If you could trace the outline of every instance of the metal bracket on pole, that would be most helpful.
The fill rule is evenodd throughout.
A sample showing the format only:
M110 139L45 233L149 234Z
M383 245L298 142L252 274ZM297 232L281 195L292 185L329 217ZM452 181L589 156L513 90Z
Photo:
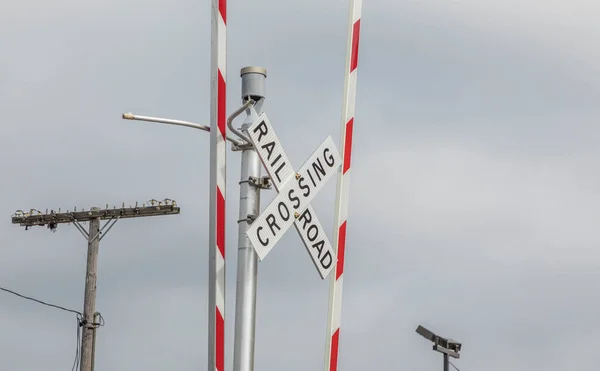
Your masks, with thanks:
M231 149L232 151L237 152L254 147L249 143L240 143L238 144L232 144Z
M245 219L241 219L237 221L238 224L243 222L247 222L248 224L252 224L253 222L257 217L256 215L248 214L246 218Z
M120 218L121 217L114 217L104 224L104 225L99 232L97 232L95 236L91 239L89 239L89 234L81 225L77 220L73 220L73 223L78 230L84 237L86 240L93 241L98 237L100 242L108 232Z
M114 218L105 223L106 224L102 227L101 231L97 232L100 234L99 241L101 241L120 218L121 217L118 217ZM108 225L108 227L105 232L104 230ZM112 225L111 223L112 221Z
M254 105L256 101L249 99L239 108L230 115L227 120L227 125L232 132L244 141L242 143L238 142L239 143L232 143L232 151L238 151L250 148L254 147L253 146L248 136L243 133L237 129L233 127L232 123L235 118L241 114L247 109Z
M250 176L248 180L240 181L239 184L247 183L252 186L256 187L260 189L271 189L272 185L271 180L269 176L264 176L259 178L257 177Z
M78 221L74 220L73 223L74 225L78 230L84 237L87 240L89 240L89 235L87 231L85 231L85 230Z

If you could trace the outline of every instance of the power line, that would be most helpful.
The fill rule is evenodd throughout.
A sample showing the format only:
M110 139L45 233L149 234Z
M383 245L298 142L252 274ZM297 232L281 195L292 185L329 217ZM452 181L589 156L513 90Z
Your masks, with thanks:
M10 293L21 298L33 301L43 305L51 307L76 314L80 316L82 315L82 313L78 311L66 308L58 305L47 303L43 301L17 293L17 292L1 287L0 286L0 290Z
M461 370L452 363L453 362L448 361L451 366L457 371L459 371Z
M80 363L80 340L81 334L80 330L82 318L82 316L78 314L77 317L77 334L76 351L74 361L72 368L72 371L76 371L79 367Z
M0 290L14 295L21 298L32 301L50 307L62 310L68 312L73 313L77 315L77 340L75 358L73 363L72 370L73 371L77 370L79 368L80 358L80 339L81 333L80 329L83 323L82 320L82 313L78 311L66 308L58 305L47 303L38 299L20 294L14 291L1 287L0 286ZM101 320L101 324L98 325L102 326L104 323L103 319L100 315Z

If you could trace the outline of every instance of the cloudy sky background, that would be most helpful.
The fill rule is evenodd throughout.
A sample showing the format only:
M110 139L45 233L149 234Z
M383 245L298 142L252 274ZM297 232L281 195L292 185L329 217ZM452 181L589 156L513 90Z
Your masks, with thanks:
M600 282L600 177L597 171L600 155L600 64L598 2L585 0L419 1L364 0L349 226L339 370L346 371L373 369L426 371L441 368L441 357L413 331L419 323L464 343L463 357L454 363L463 371L593 370L600 359L600 299L597 293ZM60 226L55 234L40 228L27 231L9 223L15 209L101 206L170 197L183 208L180 216L120 221L100 245L97 308L107 321L98 334L96 370L197 370L206 369L208 180L209 135L203 132L120 119L123 111L209 123L210 2L193 0L61 1L20 0L0 6L0 161L3 222L0 226L0 286L80 311L83 301L86 243L74 227ZM347 0L252 1L229 0L228 113L239 106L240 68L252 64L268 68L266 110L296 168L327 135L339 136L347 14ZM296 234L290 231L260 266L256 350L256 370L320 370L323 362L328 285L320 279ZM3 370L68 370L75 352L75 316L0 292L0 357ZM239 154L228 152L228 216L227 369L231 369ZM328 231L333 229L334 180L312 203ZM263 206L274 196L265 194Z

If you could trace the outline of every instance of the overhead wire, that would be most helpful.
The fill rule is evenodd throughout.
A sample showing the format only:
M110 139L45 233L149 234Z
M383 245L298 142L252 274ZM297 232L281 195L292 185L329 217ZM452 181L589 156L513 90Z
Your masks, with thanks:
M21 294L12 290L1 287L0 286L0 290L11 294L24 299L28 300L50 307L58 309L64 311L76 314L77 318L77 340L75 356L72 368L72 371L78 370L80 364L81 348L81 327L87 324L84 320L81 312L61 306L45 302L41 300ZM104 326L105 322L104 319L100 313L97 313L99 319L99 323L92 323L91 326L95 327L99 327Z
M82 319L80 315L77 315L77 325L76 334L77 332L76 341L76 349L75 356L72 368L72 371L75 371L79 369L80 361L81 336L81 332L80 328L81 328Z
M82 317L82 313L78 311L66 308L58 305L47 303L38 299L37 299L23 295L11 290L1 287L0 286L0 290L7 292L24 299L33 301L43 305L51 307L76 314Z
M457 371L460 371L460 369L452 363L453 362L448 361L451 366Z

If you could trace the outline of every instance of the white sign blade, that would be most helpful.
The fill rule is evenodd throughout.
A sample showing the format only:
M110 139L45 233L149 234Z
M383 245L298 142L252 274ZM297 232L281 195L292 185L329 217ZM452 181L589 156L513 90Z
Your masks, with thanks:
M299 216L306 210L312 200L330 178L334 175L336 170L341 164L341 157L330 135L309 158L297 173L297 175L283 186L279 194L253 223L246 233L253 245L261 262Z
M322 226L317 218L312 206L309 205L296 220L294 224L312 260L322 279L325 279L334 267L337 260L336 254L332 247Z
M275 189L279 192L281 187L287 183L295 174L290 162L276 134L265 113L262 113L257 120L248 128L247 132L256 150L258 155L274 185Z
M292 166L272 126L265 113L262 113L256 121L248 128L247 133L272 181L275 188L278 192L295 174ZM309 206L295 222L296 229L300 236L322 280L326 278L337 260L336 255L312 207Z

